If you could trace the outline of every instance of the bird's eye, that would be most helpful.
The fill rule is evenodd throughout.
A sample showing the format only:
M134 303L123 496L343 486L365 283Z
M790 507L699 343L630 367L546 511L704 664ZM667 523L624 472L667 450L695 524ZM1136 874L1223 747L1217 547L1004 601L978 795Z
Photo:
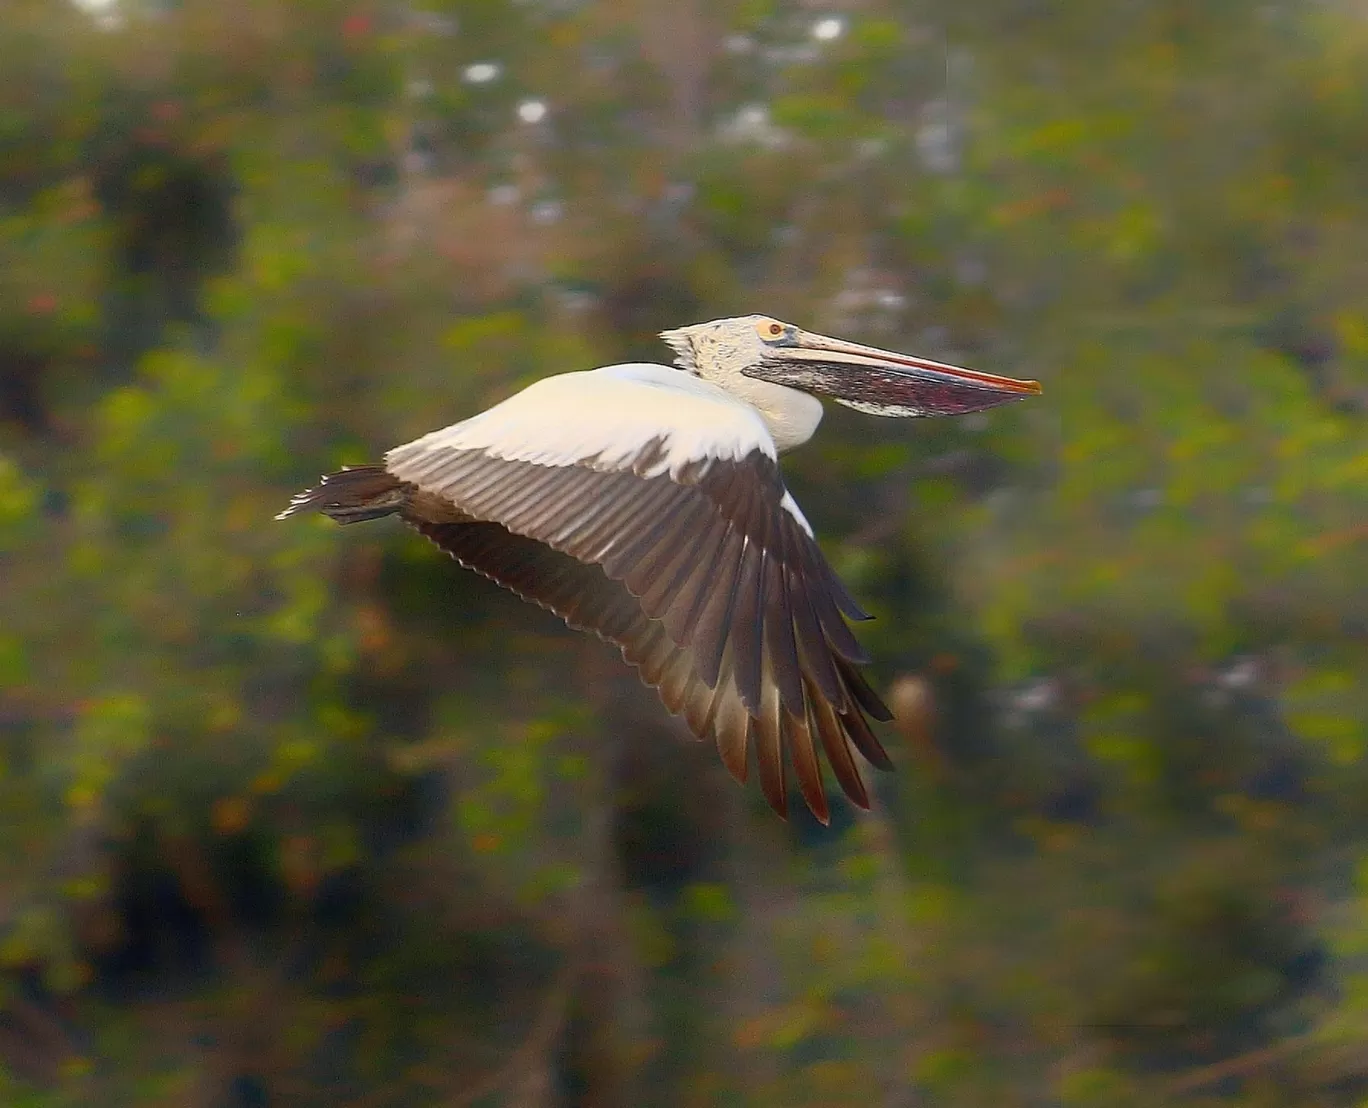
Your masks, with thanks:
M763 338L772 339L780 337L784 334L785 330L783 325L775 321L768 321L759 323L757 329Z

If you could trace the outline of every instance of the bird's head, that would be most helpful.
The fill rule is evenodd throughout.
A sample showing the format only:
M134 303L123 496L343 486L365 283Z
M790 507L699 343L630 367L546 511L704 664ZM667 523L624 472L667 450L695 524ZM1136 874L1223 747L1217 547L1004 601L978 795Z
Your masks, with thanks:
M674 350L679 368L723 385L739 376L829 397L842 404L872 414L907 417L962 414L983 410L1042 392L1039 382L1008 378L816 334L766 316L752 315L701 323L663 332L660 337Z

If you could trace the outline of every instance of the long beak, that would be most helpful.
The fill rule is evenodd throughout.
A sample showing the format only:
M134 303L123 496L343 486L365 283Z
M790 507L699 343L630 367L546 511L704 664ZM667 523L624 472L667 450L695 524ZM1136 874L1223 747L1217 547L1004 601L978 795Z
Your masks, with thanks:
M745 376L828 396L847 406L872 414L899 417L958 415L984 410L1042 393L1040 382L1003 377L797 330L788 344L771 347L763 361L744 370Z

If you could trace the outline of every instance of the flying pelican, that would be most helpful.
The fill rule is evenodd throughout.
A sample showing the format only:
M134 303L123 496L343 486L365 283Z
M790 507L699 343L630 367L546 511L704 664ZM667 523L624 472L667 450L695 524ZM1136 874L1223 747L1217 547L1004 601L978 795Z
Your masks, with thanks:
M885 770L892 765L865 717L888 721L892 715L856 668L869 662L845 620L869 619L841 584L814 541L813 530L782 481L777 456L811 438L823 414L816 393L863 412L903 418L976 412L1041 392L1041 386L823 336L756 314L687 326L660 334L675 353L674 365L629 363L544 378L480 414L391 450L382 464L344 468L298 496L278 518L317 509L343 525L396 514L463 565L614 645L698 739L713 739L730 774L745 783L752 743L764 796L780 816L787 814L786 750L803 800L820 822L830 817L816 750L819 743L839 784L855 804L870 803L854 754Z

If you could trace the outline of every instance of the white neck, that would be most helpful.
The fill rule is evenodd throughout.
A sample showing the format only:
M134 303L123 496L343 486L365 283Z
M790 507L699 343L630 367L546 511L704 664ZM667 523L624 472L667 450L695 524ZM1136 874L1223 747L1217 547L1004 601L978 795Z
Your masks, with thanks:
M783 452L803 444L812 437L823 415L821 402L810 394L784 386L756 380L738 373L728 374L725 380L716 383L757 410L767 427L778 451Z

